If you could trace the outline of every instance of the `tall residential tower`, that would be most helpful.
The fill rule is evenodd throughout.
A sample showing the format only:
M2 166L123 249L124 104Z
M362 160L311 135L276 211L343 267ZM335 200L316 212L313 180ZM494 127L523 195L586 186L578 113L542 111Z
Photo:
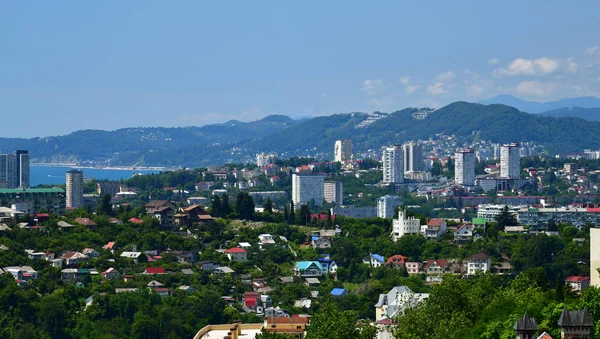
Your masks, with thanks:
M76 208L84 206L83 195L83 185L84 181L83 176L83 172L80 170L71 170L66 172L66 208Z
M336 140L334 147L334 162L339 162L344 163L344 162L352 160L353 154L353 147L352 140L346 139L344 140Z
M520 143L512 143L510 144L506 144L501 146L500 153L500 178L517 179L520 177Z
M405 143L403 147L403 153L404 173L411 172L420 172L424 170L424 164L422 150L422 146L416 142L410 141L412 142Z
M302 205L307 205L312 202L317 206L323 205L324 195L324 175L320 174L292 174L292 199L295 209Z
M471 186L475 186L475 164L476 160L475 155L475 151L472 149L468 149L464 150L458 150L455 154L455 183L458 185Z
M0 188L29 188L30 184L30 158L27 150L18 150L12 154L0 154Z
M389 184L404 183L403 154L402 146L398 145L393 145L395 146L385 148L382 155L383 177L383 184Z

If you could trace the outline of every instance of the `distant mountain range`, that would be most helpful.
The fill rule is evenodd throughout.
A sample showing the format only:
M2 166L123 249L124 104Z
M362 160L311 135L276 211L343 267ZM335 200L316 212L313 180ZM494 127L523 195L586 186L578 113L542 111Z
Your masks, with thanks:
M535 114L539 114L551 111L554 111L566 108L600 108L600 99L595 97L581 97L562 99L557 101L543 102L526 101L510 95L499 95L492 98L476 102L484 105L495 104L501 104L514 107L520 110L520 111Z
M385 145L398 144L408 140L426 139L438 133L453 134L463 140L473 139L473 132L477 131L480 138L501 143L515 141L532 141L544 145L549 151L560 153L581 151L585 148L600 149L600 122L570 117L554 117L563 114L577 115L583 110L594 113L598 110L577 108L543 113L549 116L529 114L509 106L497 104L487 105L464 102L456 102L431 112L424 120L415 118L423 112L416 108L409 108L388 114L350 113L296 120L282 115L272 115L253 122L229 121L225 123L197 127L175 128L125 128L114 131L82 130L63 136L30 139L0 138L0 150L5 153L20 149L28 149L33 162L61 162L82 163L88 161L106 165L165 166L177 166L194 167L252 160L257 152L276 152L284 156L320 154L331 160L335 139L352 139L356 151L376 150Z

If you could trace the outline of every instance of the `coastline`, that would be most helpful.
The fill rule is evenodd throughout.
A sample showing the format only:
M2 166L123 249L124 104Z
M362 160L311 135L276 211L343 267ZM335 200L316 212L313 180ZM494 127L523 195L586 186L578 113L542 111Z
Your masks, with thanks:
M94 169L103 170L129 170L152 171L162 171L171 170L171 169L164 167L129 166L111 166L103 167L87 166L83 166L73 163L30 163L30 167L46 167L69 168Z

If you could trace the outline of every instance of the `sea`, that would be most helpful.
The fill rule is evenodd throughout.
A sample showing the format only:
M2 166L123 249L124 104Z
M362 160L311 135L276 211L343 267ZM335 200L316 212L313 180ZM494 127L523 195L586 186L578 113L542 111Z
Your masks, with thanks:
M165 170L163 169L155 169L111 168L72 167L68 166L50 166L30 165L30 186L34 187L41 184L46 185L58 185L66 183L66 172L73 169L82 170L84 178L90 178L100 180L112 180L117 181L122 179L125 180L131 178L133 175L158 173Z

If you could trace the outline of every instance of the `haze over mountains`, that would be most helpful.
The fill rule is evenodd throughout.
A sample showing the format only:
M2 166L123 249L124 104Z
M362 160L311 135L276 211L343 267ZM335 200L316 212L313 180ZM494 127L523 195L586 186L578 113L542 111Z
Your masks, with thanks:
M333 144L337 139L352 139L356 151L360 152L410 140L425 139L438 133L451 134L466 140L473 137L473 132L477 132L479 138L501 143L515 141L533 141L543 145L552 153L581 152L585 148L600 149L600 122L580 119L600 120L600 99L591 97L576 98L544 103L530 102L509 96L499 96L483 101L490 104L456 102L434 111L424 120L416 119L414 115L420 109L408 108L388 114L349 113L296 120L283 115L271 115L257 121L243 122L232 120L224 123L195 127L167 128L125 128L114 131L82 130L63 136L27 139L11 138L0 138L0 151L11 152L16 149L28 149L33 162L67 162L117 166L180 166L191 167L217 165L227 162L251 161L258 152L276 152L284 156L307 155L332 158ZM529 109L538 114L524 113L524 109Z

